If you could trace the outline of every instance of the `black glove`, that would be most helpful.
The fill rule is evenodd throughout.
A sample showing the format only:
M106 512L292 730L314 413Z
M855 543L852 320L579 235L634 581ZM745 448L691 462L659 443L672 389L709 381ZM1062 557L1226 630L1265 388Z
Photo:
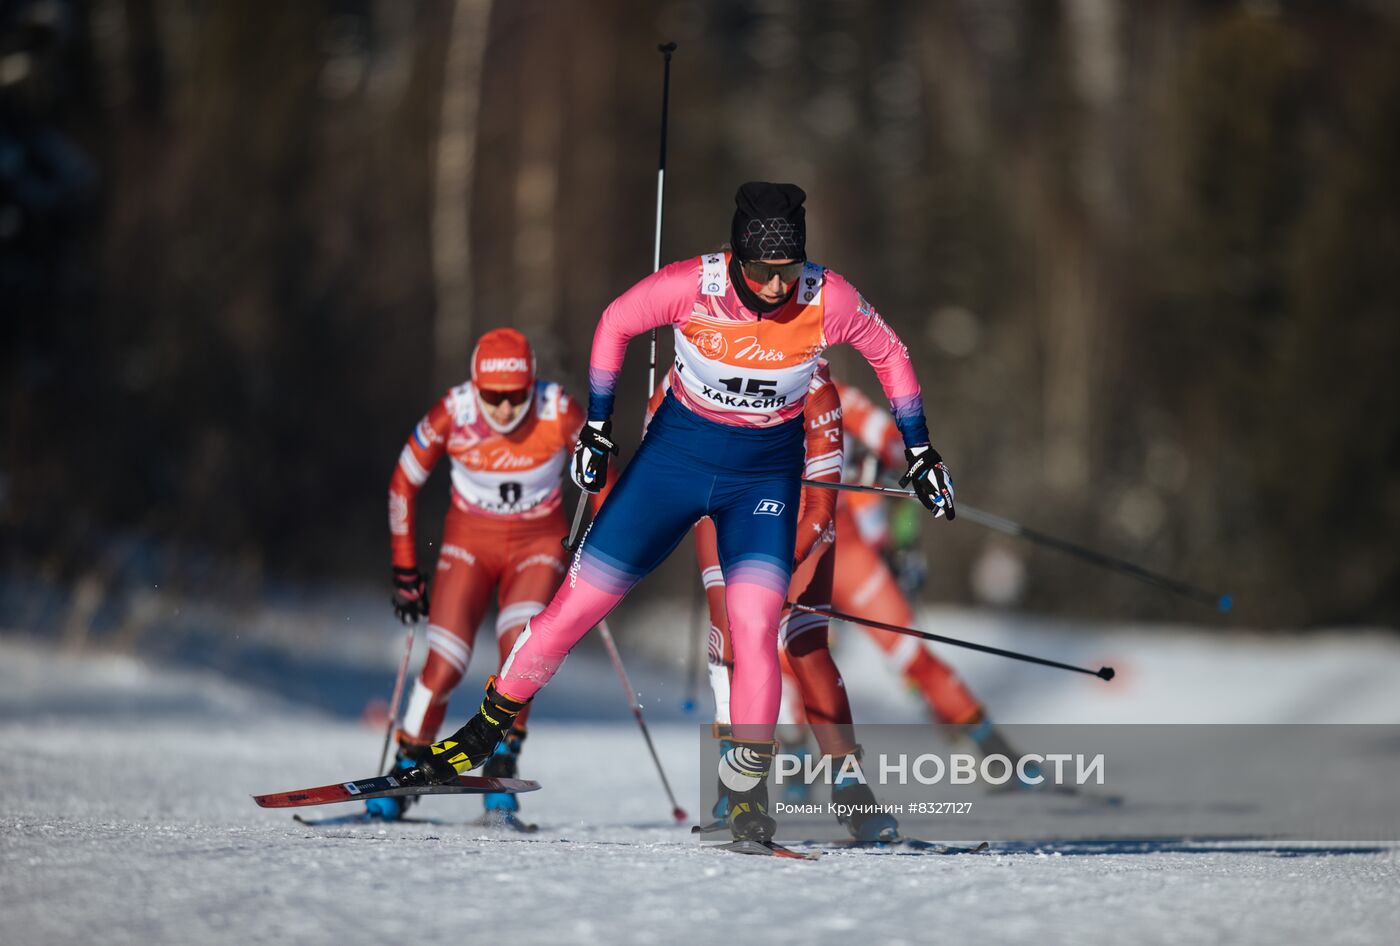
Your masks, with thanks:
M608 455L618 455L618 446L610 438L611 421L590 421L582 427L573 455L570 470L572 481L585 492L595 493L600 492L607 479Z
M396 615L405 625L415 623L421 618L427 618L429 611L429 599L427 586L423 575L415 568L404 568L395 566L393 570L395 591L391 600Z
M935 518L946 515L949 521L955 519L954 492L950 474L939 453L929 445L905 449L905 455L909 465L907 472L901 477L899 484L904 487L911 485L925 507L934 513Z

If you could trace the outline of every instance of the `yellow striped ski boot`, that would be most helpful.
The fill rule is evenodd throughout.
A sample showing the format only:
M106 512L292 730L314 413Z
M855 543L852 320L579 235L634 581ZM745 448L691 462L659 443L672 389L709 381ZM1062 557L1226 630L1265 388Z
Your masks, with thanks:
M726 821L735 840L750 840L766 843L771 840L776 829L776 822L768 813L767 777L771 766L775 747L772 741L748 741L735 739L729 749L722 755L719 766L720 784L729 791L729 808Z
M449 737L431 745L428 756L398 777L404 785L426 785L447 784L490 759L497 745L501 742L528 701L517 701L500 693L495 686L496 680L494 676L488 681L484 698L476 715Z

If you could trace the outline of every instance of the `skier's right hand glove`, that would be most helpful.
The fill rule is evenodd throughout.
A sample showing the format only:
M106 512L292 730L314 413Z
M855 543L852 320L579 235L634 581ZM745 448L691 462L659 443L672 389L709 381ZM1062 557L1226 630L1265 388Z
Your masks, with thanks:
M950 521L955 518L954 493L951 476L939 453L929 445L923 445L906 449L905 454L909 467L898 483L903 487L912 486L920 502L937 517L944 516Z
M585 492L594 493L600 492L607 479L609 453L616 456L619 452L616 443L610 439L611 421L590 421L582 427L573 455L570 470L572 481Z
M429 611L429 599L427 586L423 575L415 568L405 568L396 566L393 570L395 591L391 600L396 615L405 625L415 623L421 618L427 618Z

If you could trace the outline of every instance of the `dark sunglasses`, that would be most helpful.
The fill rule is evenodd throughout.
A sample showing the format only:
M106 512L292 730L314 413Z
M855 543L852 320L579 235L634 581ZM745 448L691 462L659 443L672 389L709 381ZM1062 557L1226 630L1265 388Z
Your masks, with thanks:
M794 283L799 277L804 265L804 261L781 264L772 264L761 261L742 261L741 266L743 271L748 278L758 283L767 284L775 275L784 284Z
M505 401L516 407L526 402L529 396L529 389L524 389L508 391L492 391L479 389L478 394L484 403L491 406L496 406Z

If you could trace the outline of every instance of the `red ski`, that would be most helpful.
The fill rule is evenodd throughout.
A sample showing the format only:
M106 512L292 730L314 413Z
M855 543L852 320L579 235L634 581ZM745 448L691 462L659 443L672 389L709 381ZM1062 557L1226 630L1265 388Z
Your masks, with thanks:
M541 786L535 781L518 779L459 776L455 782L440 785L404 786L391 774L374 778L278 793L253 796L255 802L263 808L285 808L345 802L375 797L446 794L519 793L538 790Z
M816 860L820 857L820 852L802 852L796 851L771 841L766 842L744 839L721 844L706 845L711 849L747 855L770 856L789 859Z

